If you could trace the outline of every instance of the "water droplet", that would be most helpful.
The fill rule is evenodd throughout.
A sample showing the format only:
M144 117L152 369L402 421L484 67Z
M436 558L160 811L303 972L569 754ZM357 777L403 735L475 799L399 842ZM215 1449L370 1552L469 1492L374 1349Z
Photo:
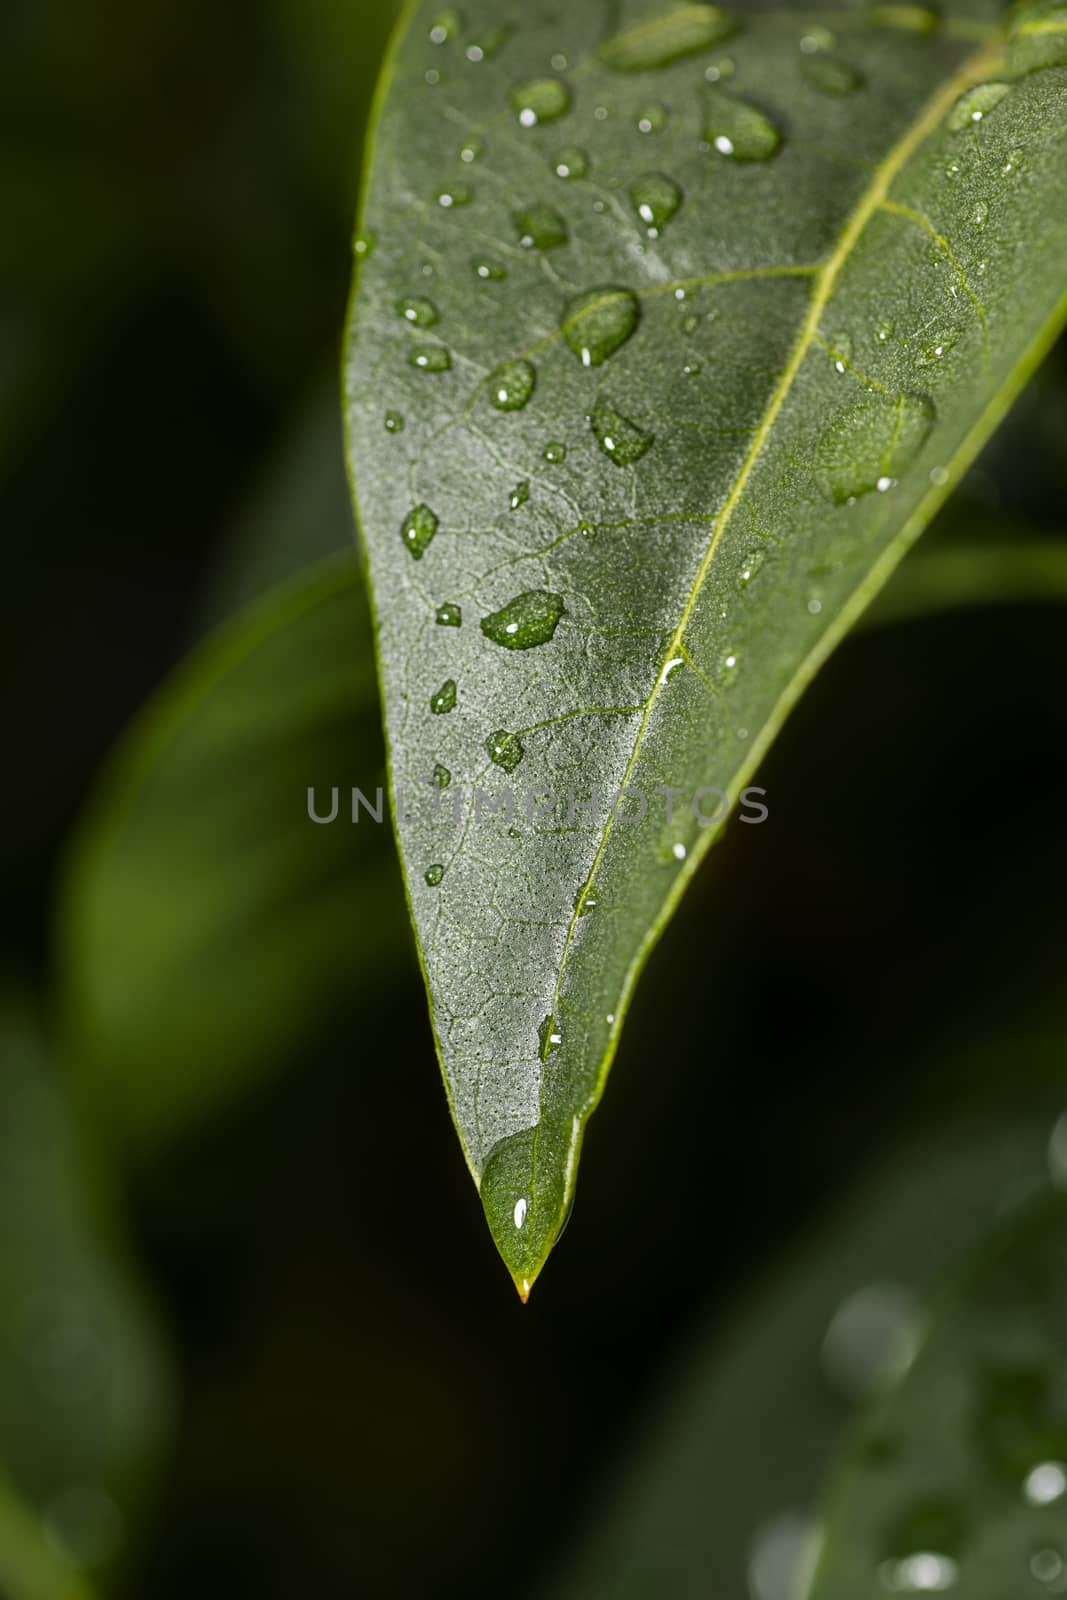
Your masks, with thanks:
M484 153L484 143L477 139L471 139L464 142L459 148L458 154L461 161L466 164L470 164L479 159Z
M516 1203L513 1212L513 1221L516 1229L521 1229L525 1222L528 1210L528 1202L525 1197L521 1197Z
M394 434L403 431L405 427L405 418L399 413L390 409L385 415L384 424L386 431Z
M880 1572L884 1585L891 1590L906 1593L923 1593L943 1592L952 1588L957 1581L959 1570L956 1561L950 1556L932 1551L917 1551L895 1561L883 1563Z
M442 44L458 36L461 30L461 21L455 10L446 10L438 15L431 27L429 37L434 44Z
M562 1041L562 1034L553 1017L548 1014L539 1025L538 1031L541 1059L543 1060L560 1048Z
M1004 82L994 81L975 86L962 94L948 115L947 125L951 131L961 131L980 123L1000 104L1011 91L1011 85Z
M1045 1461L1036 1466L1028 1473L1023 1486L1023 1497L1030 1506L1041 1507L1053 1504L1067 1496L1067 1469L1062 1462L1055 1461Z
M1067 1587L1063 1582L1065 1571L1064 1559L1060 1552L1051 1546L1046 1546L1034 1552L1029 1563L1029 1571L1036 1581L1050 1587L1056 1585L1059 1593L1063 1593Z
M543 453L543 459L552 464L559 464L566 460L567 450L565 443L557 441L550 441L545 447Z
M738 655L734 652L729 652L723 657L722 664L724 672L730 673L737 669L738 661Z
M473 271L482 280L501 281L507 278L507 269L502 265L492 260L485 258L474 258L471 263Z
M876 336L879 342L885 343L889 341L894 337L895 331L895 325L889 321L879 321L876 326Z
M667 176L657 173L649 173L638 178L630 188L630 198L635 211L645 224L650 236L655 237L671 219L680 207L683 197L681 189Z
M561 52L555 52L550 59L550 64L553 70L561 72L567 69L568 63L568 58Z
M560 151L551 163L552 169L559 178L566 179L581 179L587 176L590 168L590 161L586 152L576 147L569 147Z
M490 30L482 35L466 49L465 53L468 60L475 64L495 56L512 35L514 31L513 26L505 24Z
M699 376L703 369L702 364L698 361L688 361L683 366L683 375L689 377Z
M431 68L426 71L424 75L425 82L430 86L436 86L441 80L441 74L437 69Z
M511 93L511 104L522 127L533 127L541 123L556 120L566 114L572 104L568 86L558 78L546 78L533 81L517 88Z
M862 74L841 57L820 52L806 55L802 58L801 68L803 75L810 85L818 91L829 96L842 97L853 94L863 87L865 81Z
M609 359L633 334L640 319L640 305L636 296L629 290L608 286L588 291L571 300L564 309L561 330L568 347L579 357L584 367L598 367Z
M492 405L498 410L510 412L523 409L533 394L536 383L536 368L528 361L521 358L500 364L491 374L487 382Z
M565 613L564 601L560 595L539 590L533 590L518 595L500 610L483 618L480 624L483 634L494 642L509 649L524 650L545 644L552 639L560 620Z
M425 871L424 878L428 887L436 887L440 885L444 875L444 865L439 863L434 863Z
M518 736L502 729L491 734L485 742L485 747L492 761L510 775L514 772L523 759L525 753L524 748Z
M704 140L721 154L738 161L761 161L771 158L781 146L781 134L768 117L754 106L713 87L705 88L704 127Z
M636 123L638 130L643 134L656 134L662 131L670 118L667 110L662 104L650 104L639 112Z
M972 222L973 226L980 230L984 228L988 222L989 212L989 205L984 201L980 200L976 204L972 213Z
M419 504L410 511L402 526L401 533L405 545L414 559L421 560L436 534L438 527L438 518L427 504Z
M710 4L683 4L675 6L663 15L625 29L601 46L598 52L600 60L612 70L626 73L653 70L709 48L733 33L739 24L724 8Z
M918 1353L921 1334L918 1306L910 1291L893 1283L873 1283L847 1297L834 1314L822 1343L822 1365L831 1385L850 1400L864 1399L884 1385L901 1379Z
M402 298L395 303L396 313L414 326L424 328L435 325L439 319L439 313L433 302L425 298Z
M685 860L688 854L686 845L681 842L676 842L672 847L672 855L674 859L680 862Z
M936 421L936 409L931 398L920 394L902 394L895 397L873 394L838 417L824 433L814 453L814 463L822 489L836 506L876 490L881 478L899 478L917 458Z
M365 259L372 253L376 243L376 236L370 231L356 236L353 242L353 250L356 257L360 259Z
M602 451L618 465L623 466L634 464L644 456L654 443L654 435L644 430L617 410L610 402L603 400L598 402L590 416L590 426Z
M442 790L450 786L452 776L450 770L440 763L436 763L433 770L432 777L432 782L437 789Z
M516 484L509 497L509 510L514 511L519 509L529 501L530 495L530 485L528 480L523 480Z
M446 347L439 345L421 345L413 348L408 357L408 364L428 373L440 373L450 370L452 364L450 353Z
M448 714L454 709L457 702L457 687L454 680L450 679L445 681L437 692L431 697L430 708L433 714L437 715Z
M469 204L473 196L472 190L468 186L460 184L454 184L448 188L437 191L435 198L440 206L445 209L451 209L465 206Z
M525 248L535 248L545 251L559 247L568 243L569 235L565 221L559 213L549 206L535 205L516 213L513 220L517 230L520 244Z
M823 609L821 600L816 597L811 597L807 603L807 610L810 615L815 616L819 615Z
M742 567L739 577L739 585L744 588L754 579L762 563L763 557L761 552L755 551L747 557Z
M574 911L579 918L586 916L597 908L598 902L595 892L588 883L576 892L573 902Z
M447 601L438 607L435 614L435 620L438 625L450 627L460 627L462 623L462 611L460 605Z

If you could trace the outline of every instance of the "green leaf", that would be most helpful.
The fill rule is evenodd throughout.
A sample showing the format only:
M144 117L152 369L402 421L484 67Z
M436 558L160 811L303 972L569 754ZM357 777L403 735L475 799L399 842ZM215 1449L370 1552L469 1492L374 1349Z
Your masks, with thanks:
M912 1352L927 1301L996 1227L998 1214L1043 1179L1050 1133L1062 1103L1062 1040L1057 1036L968 1051L954 1073L966 1108L936 1133L917 1130L863 1170L829 1212L804 1226L801 1239L776 1256L727 1303L710 1304L667 1370L663 1392L630 1432L634 1441L608 1487L599 1486L590 1515L577 1517L578 1547L537 1591L556 1600L644 1600L653 1594L709 1594L728 1600L803 1592L764 1586L757 1576L789 1542L801 1558L817 1521L816 1493L861 1405L884 1390L897 1360ZM1011 1103L1005 1099L1004 1063L1011 1053Z
M111 1568L132 1549L135 1515L144 1507L170 1416L169 1377L153 1318L125 1264L108 1193L79 1140L62 1085L35 1020L23 1002L5 998L0 1006L0 1313L0 1591L7 1600L81 1600L89 1593L79 1574Z
M806 685L920 532L1012 400L1067 315L1067 82L1055 29L1009 40L988 5L933 14L901 5L834 13L834 84L804 64L831 42L801 11L735 12L727 54L693 22L720 25L718 8L475 0L461 29L440 26L435 5L415 6L386 66L365 202L345 376L349 452L378 616L380 665L402 853L453 1115L496 1242L524 1298L569 1214L584 1127L601 1094L639 972L706 851L721 831L719 789L735 812L761 758ZM559 626L507 650L479 624L532 593L560 597ZM439 762L452 772L456 814L411 805L418 781ZM414 327L403 306L416 298L432 305L433 322ZM461 607L462 629L434 625L444 603ZM413 549L404 532L414 511L430 533Z
M361 803L353 823L353 790L377 808L383 761L362 587L351 557L329 562L269 594L202 645L135 722L116 753L74 850L61 912L66 1024L78 1070L114 1134L144 1152L217 1109L319 1037L344 1008L367 996L405 946L407 937L387 832Z
M864 1424L838 1474L811 1600L874 1600L888 1592L949 1591L960 1600L998 1600L1007 1595L1062 1593L1067 1585L1067 1552L1063 1543L1067 1496L1067 1196L1044 1194L987 1247L983 1260L944 1307L907 1376Z

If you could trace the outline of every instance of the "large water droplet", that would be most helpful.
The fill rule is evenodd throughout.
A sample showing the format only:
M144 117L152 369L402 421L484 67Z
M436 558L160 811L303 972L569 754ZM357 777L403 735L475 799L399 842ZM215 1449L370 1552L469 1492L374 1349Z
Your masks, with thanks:
M601 400L590 415L590 426L602 451L620 466L630 465L641 459L654 444L654 435L644 430L617 410L609 401Z
M429 506L423 503L414 507L405 519L401 530L402 538L406 547L415 560L421 560L436 534L438 526L438 518Z
M439 319L439 313L433 302L426 298L411 297L398 300L395 305L396 312L415 327L424 328L435 325Z
M518 595L499 610L483 618L480 624L483 634L494 642L509 649L524 650L545 644L552 639L565 610L563 596L539 590L533 590Z
M438 625L450 627L460 627L462 623L462 611L460 605L450 602L445 602L436 609L435 620Z
M511 96L511 103L522 126L530 127L562 117L569 109L571 102L570 92L564 82L556 78L545 78L528 83L514 90Z
M576 147L569 147L560 151L552 161L552 169L559 178L566 179L581 179L587 176L590 166L589 158L586 152Z
M428 373L440 373L450 370L452 364L450 352L444 345L420 345L413 348L408 357L408 364Z
M516 359L501 364L491 373L487 382L492 405L498 410L511 412L523 409L533 394L536 383L536 370L528 360Z
M571 300L564 309L561 330L566 343L586 367L600 366L631 337L640 319L640 303L630 290L607 286L588 291Z
M675 6L663 15L625 29L601 46L598 52L600 60L612 70L625 73L651 70L665 66L678 59L701 52L732 34L738 26L736 19L722 7L709 4L683 4Z
M765 114L754 106L712 86L705 89L704 116L704 140L722 155L738 161L761 161L771 158L781 146L781 134Z
M675 214L682 203L683 195L678 185L665 175L657 173L649 173L637 178L629 191L634 209L645 224L650 236L656 237Z
M569 238L566 223L560 214L551 207L543 205L532 205L516 213L513 218L519 237L519 243L525 248L535 248L546 251L565 245Z
M836 97L843 97L853 94L863 87L865 81L862 74L844 59L838 56L820 51L802 56L801 66L802 74L812 87L824 94Z
M507 278L507 269L499 263L487 258L479 257L473 259L471 264L473 270L478 277L484 281L501 281Z
M1011 93L1011 84L999 81L993 81L978 85L964 92L948 115L947 124L951 131L961 131L980 123Z
M488 737L485 746L491 760L509 774L514 772L524 757L524 748L518 736L505 730L497 730Z
M928 395L902 394L895 397L873 394L838 417L824 433L814 453L814 462L822 488L835 505L843 505L852 499L877 490L882 479L896 480L912 464L925 444L936 419L936 408Z
M432 887L436 887L440 885L444 875L444 866L440 863L435 863L426 869L424 876L427 886Z
M437 692L431 697L430 708L433 714L437 715L448 714L454 709L457 702L457 687L454 680L450 679L445 681Z

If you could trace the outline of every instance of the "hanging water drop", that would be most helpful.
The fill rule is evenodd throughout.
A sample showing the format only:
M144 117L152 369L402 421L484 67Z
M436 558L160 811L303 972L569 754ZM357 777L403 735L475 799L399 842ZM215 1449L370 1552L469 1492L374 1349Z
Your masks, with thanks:
M579 357L584 367L597 367L607 361L633 334L640 319L640 305L636 295L629 290L608 286L591 290L571 300L564 309L561 330L568 347Z
M487 382L492 405L498 410L510 412L523 409L533 394L536 384L536 368L526 359L517 359L500 364L491 374Z
M411 509L402 526L401 533L404 544L415 560L421 560L436 534L438 527L438 518L428 505L420 504Z
M619 466L633 465L644 456L654 443L654 435L644 430L617 410L609 401L601 400L590 415L590 426L602 451Z
M525 650L548 643L553 637L559 622L565 613L565 605L561 595L535 589L518 595L498 611L490 614L481 620L480 627L484 635L497 644L512 650Z

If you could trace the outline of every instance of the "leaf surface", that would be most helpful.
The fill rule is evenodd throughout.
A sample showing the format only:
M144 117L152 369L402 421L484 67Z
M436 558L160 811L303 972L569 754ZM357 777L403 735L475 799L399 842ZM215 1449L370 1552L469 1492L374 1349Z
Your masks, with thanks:
M719 790L735 810L758 762L805 686L933 514L1049 344L1067 309L1067 74L1063 11L1044 3L1003 28L990 5L949 6L941 19L917 7L724 13L719 7L476 0L459 16L436 5L414 6L386 67L365 202L345 376L350 461L369 565L401 848L451 1110L496 1242L524 1298L569 1214L584 1126L600 1097L638 973L704 853L721 831ZM433 772L450 773L446 805L434 793Z

